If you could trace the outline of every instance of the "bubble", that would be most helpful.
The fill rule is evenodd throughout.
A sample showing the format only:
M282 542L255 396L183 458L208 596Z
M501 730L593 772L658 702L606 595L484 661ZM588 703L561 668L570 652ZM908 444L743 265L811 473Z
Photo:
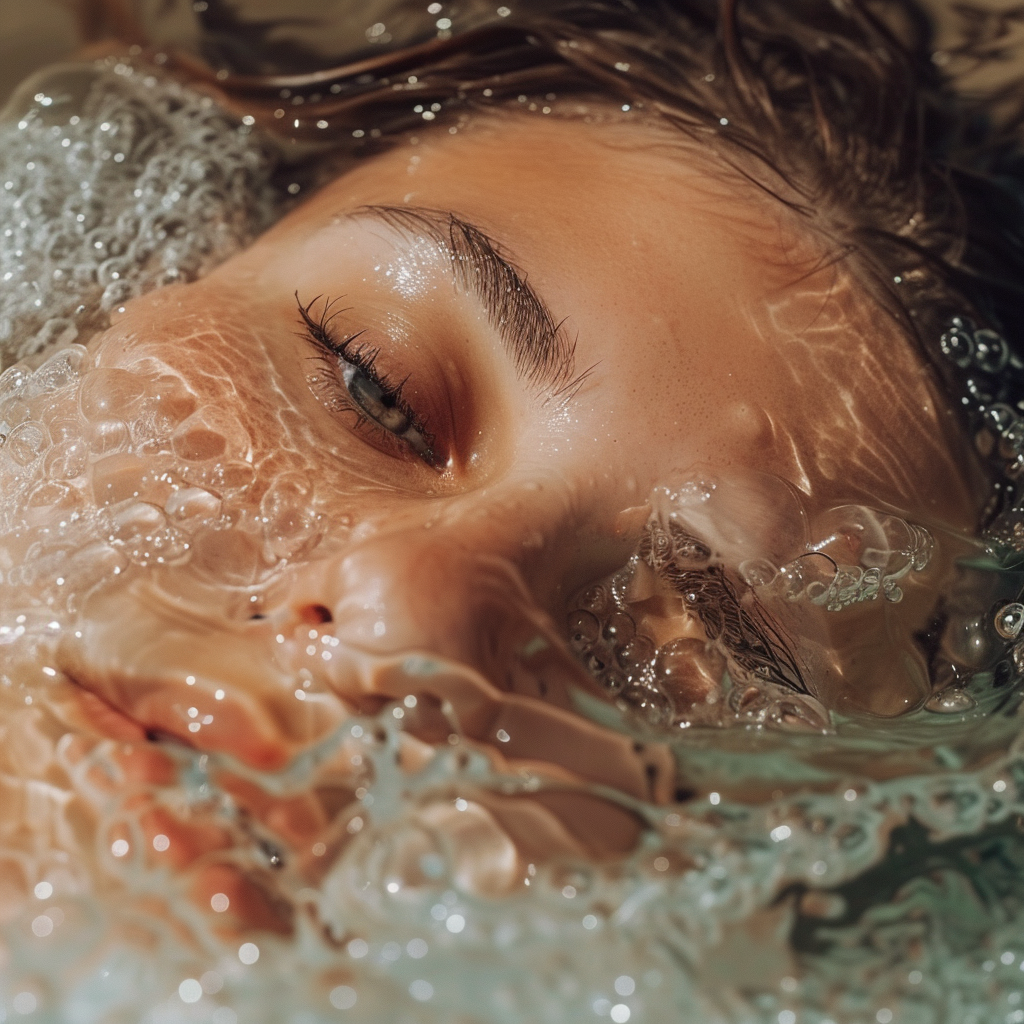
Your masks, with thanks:
M19 466L28 467L44 454L50 444L49 435L46 427L41 423L29 421L21 423L13 429L7 437L4 449L9 457Z
M295 557L306 552L319 538L323 529L321 518L314 507L314 490L310 481L302 474L290 472L282 474L275 479L263 497L260 507L263 519L267 550L272 557L281 558Z
M202 487L223 498L235 497L247 491L256 481L256 471L252 465L243 461L229 461L205 466L190 466L184 471L187 481L196 486Z
M90 424L85 436L88 441L92 453L98 456L104 456L123 451L129 447L131 442L131 433L127 423L122 420L102 420Z
M109 540L122 548L130 561L140 566L176 563L188 555L189 545L184 535L170 525L162 509L146 502L138 502L120 511L111 518L112 525Z
M574 650L582 654L589 652L600 637L601 631L599 620L590 611L579 610L570 614L568 623L570 642Z
M940 347L944 355L959 368L965 369L972 363L974 356L974 343L971 335L967 330L960 328L954 328L942 334L940 341Z
M613 645L623 645L633 637L636 631L636 625L631 616L621 611L615 611L605 620L602 631L603 637Z
M600 679L606 690L612 695L620 694L630 682L625 673L614 668L609 668L601 674Z
M93 463L91 470L92 488L95 502L100 507L118 505L126 501L139 498L144 490L144 482L150 469L150 464L144 459L129 451L108 456Z
M998 374L1004 369L1009 355L1007 345L1004 339L994 331L985 328L974 331L974 361L979 368L988 374Z
M82 345L71 345L57 352L48 359L32 374L30 387L26 390L39 395L68 388L78 382L83 368L88 366L90 357Z
M781 566L775 582L779 593L786 600L793 602L806 598L817 603L827 603L838 573L837 565L829 556L811 552Z
M100 367L85 375L80 392L79 407L86 420L96 423L112 420L131 420L138 409L146 392L146 381L140 375L124 369Z
M1014 602L1003 607L996 613L994 622L996 630L1003 639L1010 640L1015 640L1024 626L1024 604Z
M194 394L182 378L175 374L159 374L148 388L148 394L142 410L144 420L148 429L158 434L169 434L195 413L198 403Z
M74 480L83 475L88 465L89 449L83 439L74 437L62 441L54 446L47 452L44 462L44 466L47 476L54 480Z
M947 689L932 695L925 703L925 708L930 711L942 714L954 714L968 712L976 706L976 702L970 694L961 689Z
M63 505L74 505L77 492L73 492L71 488L61 483L47 481L39 484L32 489L27 496L26 501L27 508L32 509L54 508Z
M1001 652L1000 638L988 614L969 616L951 620L946 629L943 642L945 652L953 662L970 669L980 669L985 667Z
M1020 674L1024 674L1024 643L1019 643L1012 649L1012 658L1016 671Z
M579 602L579 607L587 611L596 616L598 616L605 612L609 604L609 594L605 587L598 585L590 588L583 594Z
M16 365L8 368L0 374L0 409L9 404L16 397L20 397L30 377L30 372L22 366Z
M768 560L755 558L746 560L740 564L738 568L741 579L749 586L756 588L770 585L779 574L779 569Z
M649 666L655 655L655 644L647 637L640 634L630 639L617 650L617 659L622 669L632 676L638 676Z

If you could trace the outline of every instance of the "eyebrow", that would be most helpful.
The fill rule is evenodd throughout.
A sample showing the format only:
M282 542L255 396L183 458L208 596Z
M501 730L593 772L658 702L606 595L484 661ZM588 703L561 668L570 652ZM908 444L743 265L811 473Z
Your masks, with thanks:
M481 229L450 212L425 208L369 205L354 211L355 216L367 216L382 222L413 241L425 237L449 260L456 286L479 299L521 379L563 401L572 399L590 372L576 373L575 341L570 341L564 330L565 320L556 322L542 299L503 251L507 251Z

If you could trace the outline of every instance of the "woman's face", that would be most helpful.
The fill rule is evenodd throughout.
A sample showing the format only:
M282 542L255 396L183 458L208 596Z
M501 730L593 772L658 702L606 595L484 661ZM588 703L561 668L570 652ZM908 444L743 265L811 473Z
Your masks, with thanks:
M166 288L132 303L94 343L76 410L49 411L51 436L73 446L75 429L92 445L91 468L62 500L95 507L118 573L69 603L76 617L54 650L55 665L85 692L84 710L127 735L139 727L273 768L348 712L416 693L421 735L441 741L454 727L498 746L512 760L542 760L643 793L650 779L615 744L570 714L572 687L592 684L561 641L573 595L627 561L650 515L650 492L699 480L740 496L719 536L702 538L727 562L769 550L800 515L808 522L844 503L893 506L912 521L969 530L977 516L976 484L931 380L887 318L858 290L841 263L825 260L773 203L741 185L724 166L640 125L551 120L538 115L479 121L453 134L439 129L359 165L318 193L247 250L198 283ZM39 509L34 523L67 518L59 503ZM904 705L882 692L873 703L885 714ZM928 614L909 605L907 636Z

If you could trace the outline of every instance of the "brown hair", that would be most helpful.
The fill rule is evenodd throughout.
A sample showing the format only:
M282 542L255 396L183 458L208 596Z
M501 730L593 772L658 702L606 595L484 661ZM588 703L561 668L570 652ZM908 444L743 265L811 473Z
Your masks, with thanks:
M936 53L931 20L915 0L521 0L507 16L470 30L332 67L290 73L299 66L316 67L316 56L281 50L275 73L238 73L237 49L226 45L243 27L226 3L211 0L204 15L212 29L203 56L169 53L168 64L215 90L224 104L300 152L373 151L410 128L447 123L466 109L542 101L549 94L598 97L639 107L719 151L750 179L793 209L837 258L849 258L885 310L900 320L954 395L954 402L973 412L972 431L987 424L997 436L1024 408L1024 169L1018 145L1024 112L1024 87L1015 81L997 93L971 99L957 92L943 63L999 59L1011 22L1023 13L961 9L963 40L955 51ZM1009 347L994 360L950 360L942 335L954 316L969 316L1006 337ZM143 34L128 24L124 0L103 0L123 36L140 41ZM1024 456L989 444L999 465L1013 476L1024 466ZM105 30L95 4L89 4L93 37ZM1003 410L993 425L993 405Z

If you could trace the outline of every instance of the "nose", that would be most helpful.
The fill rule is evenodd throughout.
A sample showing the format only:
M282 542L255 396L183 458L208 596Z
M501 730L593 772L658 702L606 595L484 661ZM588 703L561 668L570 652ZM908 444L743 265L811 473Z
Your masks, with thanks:
M313 634L327 634L351 655L318 664L318 673L349 707L374 712L386 701L414 698L407 726L430 742L444 742L453 733L484 742L508 758L561 766L576 776L611 785L642 798L666 798L673 775L661 749L638 747L627 737L594 726L579 714L581 692L600 697L600 689L568 650L557 615L579 566L579 545L566 497L553 488L491 495L492 507L477 499L432 520L383 530L341 553L294 568L286 588L266 612L281 636L297 636L301 645Z
M472 668L504 691L520 693L568 707L565 681L584 686L589 681L561 642L566 599L578 578L595 572L593 550L601 545L581 542L580 534L599 534L568 482L533 475L455 497L391 502L386 514L367 523L339 552L291 568L288 583L275 600L279 614L303 621L330 620L332 635L349 647L380 658L415 652ZM540 680L534 667L542 661L553 667Z

